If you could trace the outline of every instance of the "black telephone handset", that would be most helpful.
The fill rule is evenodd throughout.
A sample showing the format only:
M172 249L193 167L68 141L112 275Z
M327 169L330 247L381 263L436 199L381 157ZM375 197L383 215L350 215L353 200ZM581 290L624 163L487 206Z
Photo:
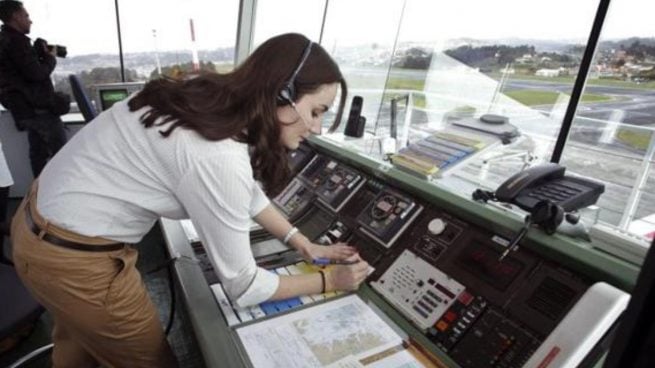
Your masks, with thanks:
M560 207L567 213L594 204L604 191L604 185L584 178L565 176L565 168L555 163L545 163L517 173L504 182L495 192L495 196L498 201L512 203L531 213L539 202L548 201Z

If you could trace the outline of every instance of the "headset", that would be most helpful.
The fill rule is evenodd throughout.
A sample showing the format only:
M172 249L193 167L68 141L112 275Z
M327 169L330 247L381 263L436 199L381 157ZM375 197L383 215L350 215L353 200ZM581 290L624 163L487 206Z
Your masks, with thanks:
M284 105L289 104L295 107L296 93L294 82L295 84L295 79L305 63L311 51L313 42L310 40L305 48L302 56L298 65L293 72L291 76L285 83L281 90L279 92L276 98L279 105Z
M542 228L546 233L550 235L554 233L558 227L563 221L565 217L565 212L563 208L549 200L540 200L531 212L532 216L532 222ZM574 223L568 217L567 221Z

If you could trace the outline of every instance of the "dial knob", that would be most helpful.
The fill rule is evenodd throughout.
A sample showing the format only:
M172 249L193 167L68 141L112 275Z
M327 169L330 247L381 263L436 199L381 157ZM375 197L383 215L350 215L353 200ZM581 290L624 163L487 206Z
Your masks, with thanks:
M442 233L445 229L446 228L446 224L443 220L439 218L435 218L430 221L428 225L428 230L431 234L436 235L438 235Z

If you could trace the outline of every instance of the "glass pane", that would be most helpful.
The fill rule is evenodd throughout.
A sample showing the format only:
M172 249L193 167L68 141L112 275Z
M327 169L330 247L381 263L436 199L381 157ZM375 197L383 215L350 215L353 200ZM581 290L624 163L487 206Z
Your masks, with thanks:
M67 54L65 58L58 58L56 67L52 75L55 89L68 93L74 102L68 79L69 74L77 74L81 79L83 85L87 90L87 94L91 96L89 88L92 84L104 82L115 82L120 80L118 48L118 41L114 5L114 0L101 0L89 2L83 2L72 0L42 0L29 2L24 4L33 22L30 35L33 40L40 37L51 43L66 46Z
M348 85L350 100L346 106L346 113L339 130L344 130L347 123L348 113L353 96L362 96L362 105L361 116L366 119L365 130L367 135L374 135L380 109L384 88L387 78L398 27L401 18L404 1L384 1L366 0L358 1L334 0L329 2L322 44L338 63L344 75ZM370 153L379 152L378 143L366 141L364 149ZM374 15L370 12L375 9Z
M430 156L433 167L421 173L431 178L456 176L457 189L468 197L475 186L494 189L512 174L534 163L549 160L558 134L598 6L599 0L568 1L555 0L535 13L534 3L517 0L504 0L492 2L465 0L445 4L428 0L413 0L381 4L372 2L367 6L382 9L384 16L366 18L366 27L349 28L349 17L367 12L353 10L350 3L330 2L324 44L331 49L330 31L344 30L333 52L345 70L352 66L355 72L348 76L350 85L371 96L384 81L386 89L373 106L368 106L374 126L367 125L367 129L373 129L376 143L365 152L382 159L407 146L440 132L454 133L466 138L474 137L481 148L465 160L438 153ZM402 13L402 19L399 29L393 26ZM341 12L332 11L338 4L343 6ZM469 187L460 186L461 179L469 183ZM340 44L358 45L349 49ZM377 67L377 75L369 73ZM366 65L365 74L359 66Z
M281 34L293 32L302 34L317 43L319 40L325 5L325 0L258 0L255 19L254 35L253 39L254 45L253 50L260 44L272 37Z
M572 172L603 181L607 189L598 202L601 209L599 216L602 221L639 235L652 237L655 227L655 174L653 168L655 113L655 35L650 14L655 10L655 3L647 0L612 1L587 81L586 89L576 115L561 161Z
M387 94L412 94L411 125L406 138L414 141L436 131L458 131L484 136L490 135L498 138L467 165L459 165L461 176L473 180L476 184L493 189L511 174L534 162L548 161L561 126L563 117L580 63L581 56L592 26L599 0L575 1L557 0L540 9L536 16L533 3L513 0L486 2L467 0L451 3L446 7L427 0L408 1L394 56ZM496 115L507 119L502 129L491 122ZM521 135L517 138L505 139L517 133Z
M239 0L221 1L205 1L195 0L182 2L173 0L142 0L140 1L123 1L119 5L126 78L130 80L147 80L162 74L178 77L188 72L200 69L207 70L230 71L233 67Z

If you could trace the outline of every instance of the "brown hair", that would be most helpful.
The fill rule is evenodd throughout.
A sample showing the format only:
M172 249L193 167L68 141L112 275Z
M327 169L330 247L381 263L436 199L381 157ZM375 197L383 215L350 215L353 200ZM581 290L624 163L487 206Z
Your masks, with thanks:
M231 138L248 144L251 148L251 163L255 178L263 183L267 195L273 196L283 189L289 174L287 150L280 141L280 122L277 117L277 95L296 69L309 40L300 34L285 34L269 39L260 46L239 66L229 74L202 73L190 79L180 80L164 78L148 82L142 91L128 102L131 112L144 107L149 108L139 119L146 128L171 124L159 133L166 138L178 127L194 130L206 139L215 141ZM319 44L313 44L309 55L294 81L296 100L307 94L315 92L322 84L341 83L341 96L335 120L328 131L333 132L340 123L347 94L346 83L336 63Z

